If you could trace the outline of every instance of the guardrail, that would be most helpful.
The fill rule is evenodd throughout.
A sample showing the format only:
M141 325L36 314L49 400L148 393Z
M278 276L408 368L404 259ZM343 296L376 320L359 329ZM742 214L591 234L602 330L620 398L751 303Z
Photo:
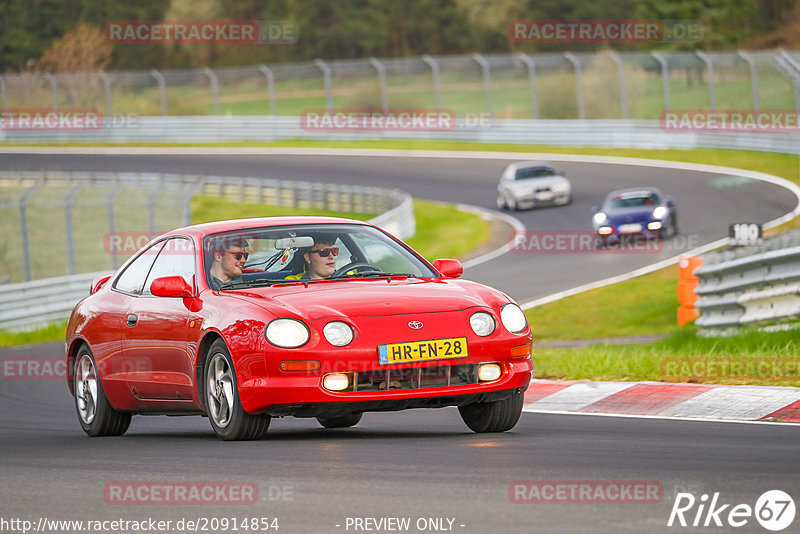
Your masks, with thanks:
M0 328L25 330L44 325L51 321L59 320L68 317L76 303L88 295L91 282L94 278L109 273L101 272L57 277L21 283L0 285Z
M756 325L783 322L800 316L800 231L792 231L765 241L758 245L734 248L702 256L703 266L693 272L699 279L699 285L695 291L700 298L695 304L701 314L695 323L709 334L737 328L747 325Z
M0 173L0 184L14 182L25 186L21 197L27 200L30 196L25 193L39 190L43 184L55 182L72 186L76 184L101 184L114 191L122 191L121 185L155 189L167 187L186 192L183 208L184 224L190 224L189 200L196 193L214 194L235 200L256 202L268 205L367 213L382 213L369 221L402 239L415 234L415 222L411 196L401 191L381 188L255 178L186 175L151 173L111 173L59 172L37 173L25 172L13 173ZM46 278L18 283L0 284L0 329L32 329L43 325L50 321L66 317L78 301L88 295L91 280L105 272L95 272ZM108 233L102 234L106 228L98 228L99 234L95 236L95 252L98 257L111 257L113 270L117 267L117 252L102 249L108 246ZM148 229L142 228L142 234L154 234L151 215ZM112 208L109 212L111 233L114 227L114 216ZM30 247L27 231L22 237L22 245ZM30 262L30 249L21 255ZM83 234L81 239L84 244L91 239ZM25 210L21 209L21 218L26 219ZM64 190L77 191L73 186ZM52 222L52 210L48 216ZM65 206L72 206L70 200Z
M660 121L636 120L538 120L478 118L455 120L453 129L433 131L406 131L386 129L381 131L325 131L304 127L300 117L231 116L227 117L205 116L147 116L118 126L107 124L95 131L4 131L0 130L0 142L87 142L120 143L160 142L169 143L217 143L243 141L270 141L290 139L331 140L379 140L383 139L434 140L450 140L487 143L542 144L557 146L589 146L667 149L719 148L796 154L800 153L800 132L731 131L708 132L690 131L664 131Z

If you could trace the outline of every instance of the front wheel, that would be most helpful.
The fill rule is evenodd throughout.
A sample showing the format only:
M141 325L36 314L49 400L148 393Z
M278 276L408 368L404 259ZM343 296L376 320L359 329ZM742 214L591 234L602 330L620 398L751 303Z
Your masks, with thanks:
M131 423L131 413L117 412L110 404L105 394L92 353L87 346L83 345L79 351L74 370L74 397L80 425L87 434L92 437L107 436L118 436L125 433Z
M343 416L331 417L318 417L316 418L320 425L326 428L332 429L333 428L344 428L351 427L359 423L362 417L362 413L352 413Z
M265 415L255 415L245 412L239 400L235 371L229 351L223 340L217 340L211 345L209 355L204 368L205 399L209 420L215 433L223 440L253 440L260 439L266 432L272 419Z
M458 408L462 419L469 428L477 433L502 432L512 429L517 423L521 414L525 394L519 392L499 401L469 404Z

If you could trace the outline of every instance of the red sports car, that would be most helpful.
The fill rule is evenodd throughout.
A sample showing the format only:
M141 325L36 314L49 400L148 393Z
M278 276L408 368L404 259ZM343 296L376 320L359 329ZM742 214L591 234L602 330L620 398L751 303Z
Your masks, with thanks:
M532 377L531 332L522 310L504 293L474 282L457 279L463 271L459 261L445 258L431 264L402 242L369 223L338 218L286 217L247 219L201 224L175 230L154 239L128 260L116 273L93 281L90 295L75 306L67 328L66 349L69 388L74 397L80 424L89 436L120 435L127 430L133 414L206 415L218 437L227 440L258 439L266 432L272 417L314 417L327 429L357 425L363 412L429 407L457 406L466 425L475 432L502 432L514 427L520 416L524 393Z

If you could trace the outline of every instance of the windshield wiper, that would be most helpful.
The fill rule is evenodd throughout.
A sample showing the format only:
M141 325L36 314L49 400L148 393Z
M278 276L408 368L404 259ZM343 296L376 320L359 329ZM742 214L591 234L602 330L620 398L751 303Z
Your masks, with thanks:
M270 286L274 284L283 282L285 280L253 280L253 281L222 285L218 290L240 289L244 289L258 287Z
M381 277L400 278L406 278L415 277L415 275L406 273L390 273L379 271L368 271L347 275L343 275L337 278L343 278L347 279L352 278Z

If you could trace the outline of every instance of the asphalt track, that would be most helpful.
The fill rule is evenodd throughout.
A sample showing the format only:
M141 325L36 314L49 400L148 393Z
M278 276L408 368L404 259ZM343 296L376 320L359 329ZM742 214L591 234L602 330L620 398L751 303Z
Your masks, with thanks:
M125 437L89 440L80 429L66 385L59 380L0 380L0 467L5 484L0 485L0 519L114 520L278 517L280 532L354 532L353 519L411 518L409 532L649 532L685 530L667 526L676 493L687 490L697 498L719 492L719 504L732 504L720 517L725 527L688 528L692 531L733 531L726 518L733 504L754 505L766 490L779 489L800 500L800 468L797 426L525 414L514 431L498 435L475 435L464 426L454 408L367 415L355 429L321 430L314 420L275 419L266 439L255 443L218 442L204 418L136 417ZM0 169L131 170L276 177L400 187L415 196L494 207L494 186L505 161L264 156L0 156ZM571 206L516 213L529 230L588 230L590 209L611 188L633 185L656 185L676 199L682 234L690 247L723 237L730 222L765 222L793 209L795 197L779 187L703 173L607 165L560 163L574 184L575 199ZM652 254L509 254L468 271L465 276L497 285L519 300L545 295L675 255L676 249ZM104 496L105 485L129 481L161 483L193 481L248 482L258 485L259 496L256 504L238 505L223 501L216 505L110 504ZM513 502L515 481L653 481L663 489L656 503L531 504ZM3 357L42 357L60 355L64 347L59 343L4 350ZM443 529L418 529L427 518L446 518ZM766 532L752 516L738 532ZM698 511L697 504L685 516L690 525ZM796 532L800 523L796 518L786 532ZM14 531L0 522L1 532Z

